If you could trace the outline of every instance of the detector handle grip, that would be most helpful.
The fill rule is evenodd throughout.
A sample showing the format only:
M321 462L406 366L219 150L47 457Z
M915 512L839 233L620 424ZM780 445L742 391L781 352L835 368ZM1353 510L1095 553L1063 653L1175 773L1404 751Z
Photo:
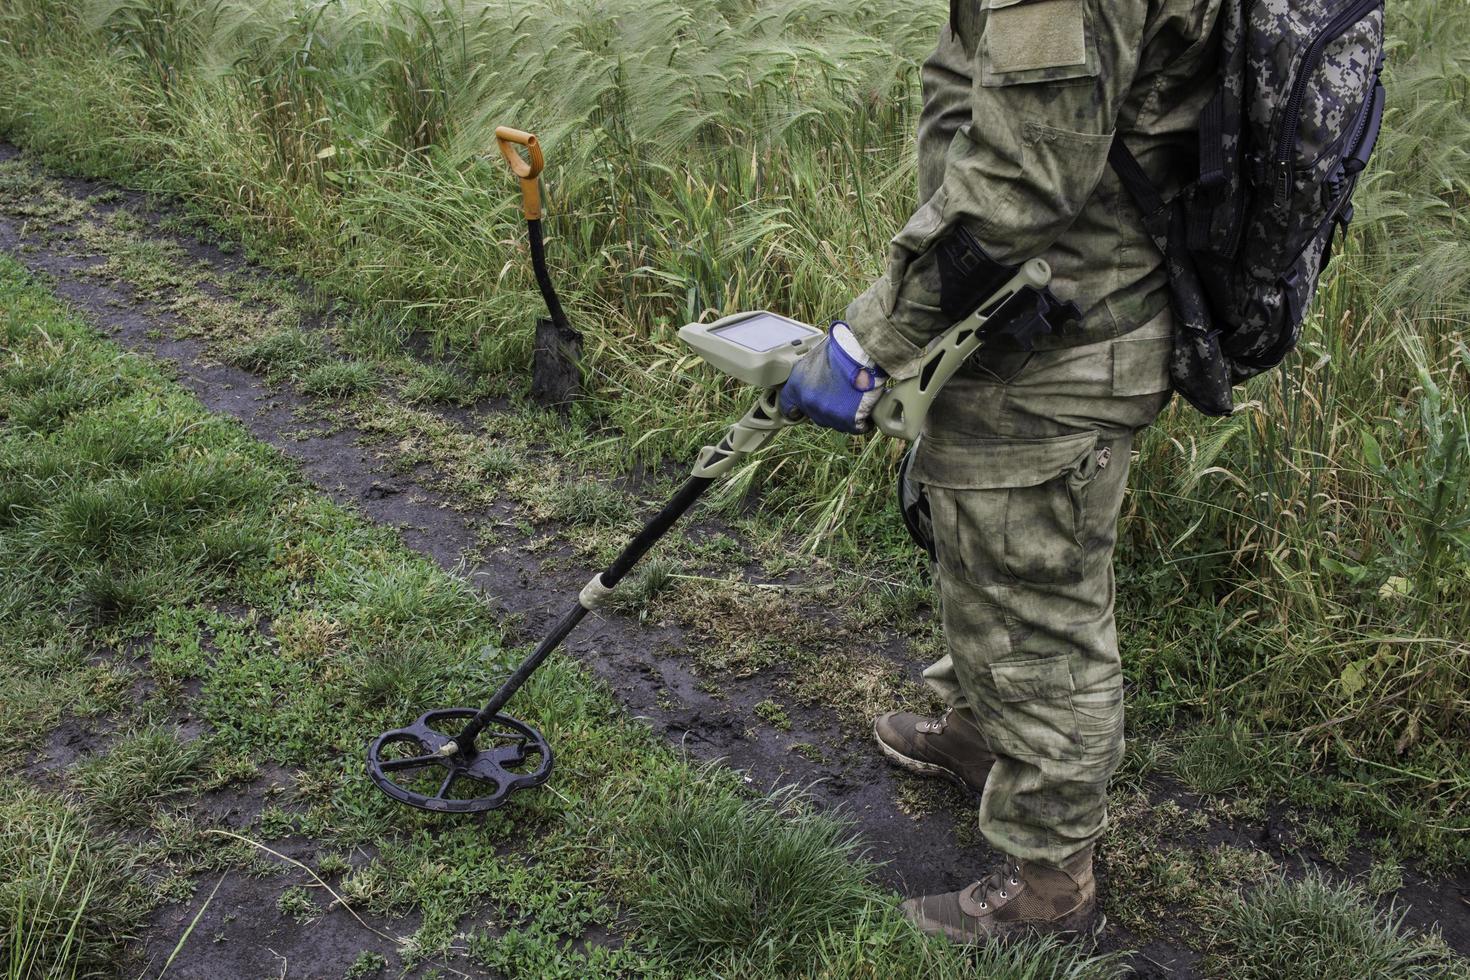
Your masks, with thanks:
M802 418L790 419L781 413L778 402L780 385L763 390L759 399L741 419L730 425L717 444L703 447L698 456L691 476L712 479L728 473L744 457L760 449L783 429L800 423Z
M986 340L985 323L1014 296L1025 289L1042 290L1051 282L1051 268L1043 259L1031 259L1024 263L1010 280L979 306L976 311L957 323L929 345L922 356L919 370L911 376L891 384L874 407L870 416L871 424L885 436L911 441L918 437L934 399L957 370Z
M530 133L507 126L498 126L494 132L501 153L515 176L519 179L522 192L522 211L527 221L539 220L542 214L539 184L537 180L544 167L544 156L537 137ZM528 156L522 157L516 146L525 147Z

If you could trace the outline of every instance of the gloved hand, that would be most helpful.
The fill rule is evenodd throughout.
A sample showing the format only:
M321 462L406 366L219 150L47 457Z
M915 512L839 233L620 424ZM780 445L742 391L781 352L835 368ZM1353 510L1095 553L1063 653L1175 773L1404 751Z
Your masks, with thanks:
M869 415L882 393L882 386L887 374L866 354L846 323L835 321L827 337L798 361L779 396L779 409L788 416L798 411L816 424L843 432L857 434L867 431Z

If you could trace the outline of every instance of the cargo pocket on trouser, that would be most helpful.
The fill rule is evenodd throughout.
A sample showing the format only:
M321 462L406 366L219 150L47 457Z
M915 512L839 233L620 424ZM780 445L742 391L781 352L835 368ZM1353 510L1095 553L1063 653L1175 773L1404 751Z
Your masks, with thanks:
M1111 450L1098 448L1099 433L1086 431L1054 438L1029 440L972 438L951 442L934 433L926 434L913 465L914 478L937 492L931 492L937 558L942 568L978 585L1015 579L1042 584L1080 581L1087 556L1082 539L1089 486L1110 459Z
M1020 759L1038 758L1060 761L1078 759L1083 755L1082 740L1073 703L1074 684L1067 655L1044 659L992 664L989 670L1000 707L1000 722L987 732L994 746L1004 753Z

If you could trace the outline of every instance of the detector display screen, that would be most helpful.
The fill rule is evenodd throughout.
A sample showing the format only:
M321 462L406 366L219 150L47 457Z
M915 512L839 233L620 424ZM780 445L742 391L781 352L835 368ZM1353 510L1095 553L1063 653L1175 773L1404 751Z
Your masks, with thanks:
M804 340L817 331L808 326L774 314L762 313L723 327L719 327L710 331L711 335L758 353L766 352Z

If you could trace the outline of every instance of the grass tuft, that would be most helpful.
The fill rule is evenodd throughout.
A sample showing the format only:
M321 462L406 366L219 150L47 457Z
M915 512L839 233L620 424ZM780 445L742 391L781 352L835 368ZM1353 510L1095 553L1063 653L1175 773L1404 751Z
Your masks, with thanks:
M207 750L201 741L184 739L177 730L156 725L150 725L124 735L103 754L78 764L72 771L71 781L96 812L114 821L133 822L146 819L156 801L186 790L201 779Z
M619 525L629 522L634 515L634 508L628 491L621 487L594 479L581 479L552 487L542 506L548 519L579 525Z
M814 811L791 789L751 804L729 795L712 804L681 798L650 809L637 837L637 850L649 856L649 879L638 907L641 921L658 933L661 948L696 965L722 963L755 975L801 974L814 961L823 935L830 929L848 929L872 897L865 880L866 867L857 858L858 843L842 823Z
M237 367L263 373L272 378L302 374L325 360L326 351L319 337L297 330L281 330L244 342L226 353L226 360Z
M140 852L121 841L95 833L65 801L13 782L0 786L0 972L10 980L60 980L109 975L124 941L135 932L152 901L137 868Z
M332 361L310 369L299 380L298 385L302 392L308 395L327 398L343 398L371 391L379 385L379 379L373 368L366 363L351 361Z
M1442 945L1403 927L1403 913L1391 907L1381 910L1360 886L1334 884L1312 872L1305 879L1295 882L1280 876L1246 893L1227 893L1207 931L1215 970L1238 980L1276 980L1283 977L1310 977L1316 980L1359 980L1368 976L1385 980L1444 980L1463 975L1463 964L1454 964Z

